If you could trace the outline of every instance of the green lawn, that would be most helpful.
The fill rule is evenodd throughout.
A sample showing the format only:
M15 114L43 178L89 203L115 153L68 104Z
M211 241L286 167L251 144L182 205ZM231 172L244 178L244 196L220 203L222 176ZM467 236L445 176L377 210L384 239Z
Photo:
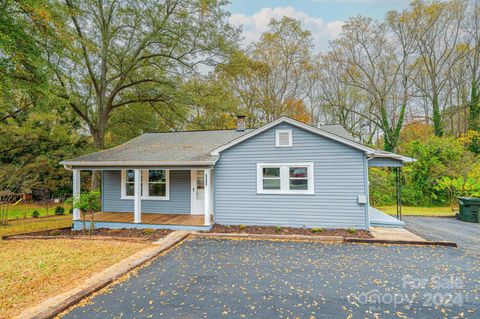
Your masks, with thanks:
M62 204L50 204L48 208L48 214L46 209L43 205L36 203L26 204L10 205L8 211L8 219L15 219L30 218L34 210L37 210L40 214L40 216L51 216L55 214L55 207L60 206L65 207L65 214L69 214L69 210L72 205Z
M19 234L30 232L34 232L58 228L69 227L72 225L72 215L64 215L62 216L53 216L47 217L33 218L14 220L9 221L8 226L0 226L0 236Z
M450 207L418 207L402 206L402 215L405 216L441 216L443 217L448 216L452 216L456 215L452 211ZM388 214L395 216L396 214L396 206L386 206L382 207L375 207Z

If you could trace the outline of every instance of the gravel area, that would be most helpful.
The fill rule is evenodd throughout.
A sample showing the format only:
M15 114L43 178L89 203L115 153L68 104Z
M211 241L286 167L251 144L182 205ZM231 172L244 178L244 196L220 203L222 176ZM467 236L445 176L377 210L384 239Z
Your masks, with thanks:
M439 240L455 242L461 248L466 250L470 253L474 253L480 255L480 224L460 221L454 218L422 217L405 216L401 219L406 222L406 228L412 232L428 240Z
M355 244L323 244L306 242L232 240L202 239L189 239L131 276L117 283L65 314L63 318L242 318L469 318L479 318L480 297L478 290L480 278L479 259L467 254L462 250L448 247L375 245Z

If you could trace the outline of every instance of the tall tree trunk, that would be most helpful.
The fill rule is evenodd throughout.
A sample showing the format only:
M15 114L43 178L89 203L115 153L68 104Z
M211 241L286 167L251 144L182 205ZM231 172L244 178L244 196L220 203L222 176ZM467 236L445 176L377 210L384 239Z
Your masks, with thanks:
M438 93L434 93L433 99L432 102L433 116L434 132L436 136L442 136L443 134L443 126L440 109L438 98Z
M472 130L480 131L480 92L478 92L475 78L472 82L471 93L469 108L468 128Z
M94 141L94 147L98 150L103 150L105 147L105 132L104 127L105 126L100 123L98 124L99 128L95 130L92 134ZM91 189L94 190L98 190L100 186L100 182L101 176L100 171L94 170L92 172ZM100 119L99 122L102 122L102 119Z

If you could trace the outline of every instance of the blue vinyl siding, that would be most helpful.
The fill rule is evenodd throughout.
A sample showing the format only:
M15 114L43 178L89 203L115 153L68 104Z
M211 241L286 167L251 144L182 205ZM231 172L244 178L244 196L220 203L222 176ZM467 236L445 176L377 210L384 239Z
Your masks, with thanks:
M191 210L190 187L190 170L170 170L170 183L169 200L142 200L142 212L147 213L184 214L190 214ZM103 171L102 196L102 210L110 212L133 212L133 199L129 200L121 199L121 171L117 170L108 170Z
M368 227L368 206L358 203L358 194L368 195L365 154L361 151L288 124L282 123L222 152L220 158L215 167L215 223L227 225L243 224L248 225L274 225L304 227L345 228L349 227L362 228ZM315 195L257 194L256 163L283 163L314 162ZM275 148L275 129L293 129L293 147Z

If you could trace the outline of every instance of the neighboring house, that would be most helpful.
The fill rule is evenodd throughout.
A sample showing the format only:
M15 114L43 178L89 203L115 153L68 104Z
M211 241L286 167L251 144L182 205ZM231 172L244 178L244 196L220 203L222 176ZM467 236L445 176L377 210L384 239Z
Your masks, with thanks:
M244 129L244 119L240 116L237 130L228 130L146 133L116 147L62 162L66 169L73 170L74 196L80 193L80 170L99 170L102 174L102 212L96 214L96 227L125 228L207 229L214 223L225 225L272 225L302 227L351 228L367 229L374 224L401 226L401 222L369 207L368 168L374 166L386 166L399 167L414 159L395 154L376 150L358 143L339 125L330 125L317 128L283 117L257 129ZM74 211L74 228L81 227L79 211Z

